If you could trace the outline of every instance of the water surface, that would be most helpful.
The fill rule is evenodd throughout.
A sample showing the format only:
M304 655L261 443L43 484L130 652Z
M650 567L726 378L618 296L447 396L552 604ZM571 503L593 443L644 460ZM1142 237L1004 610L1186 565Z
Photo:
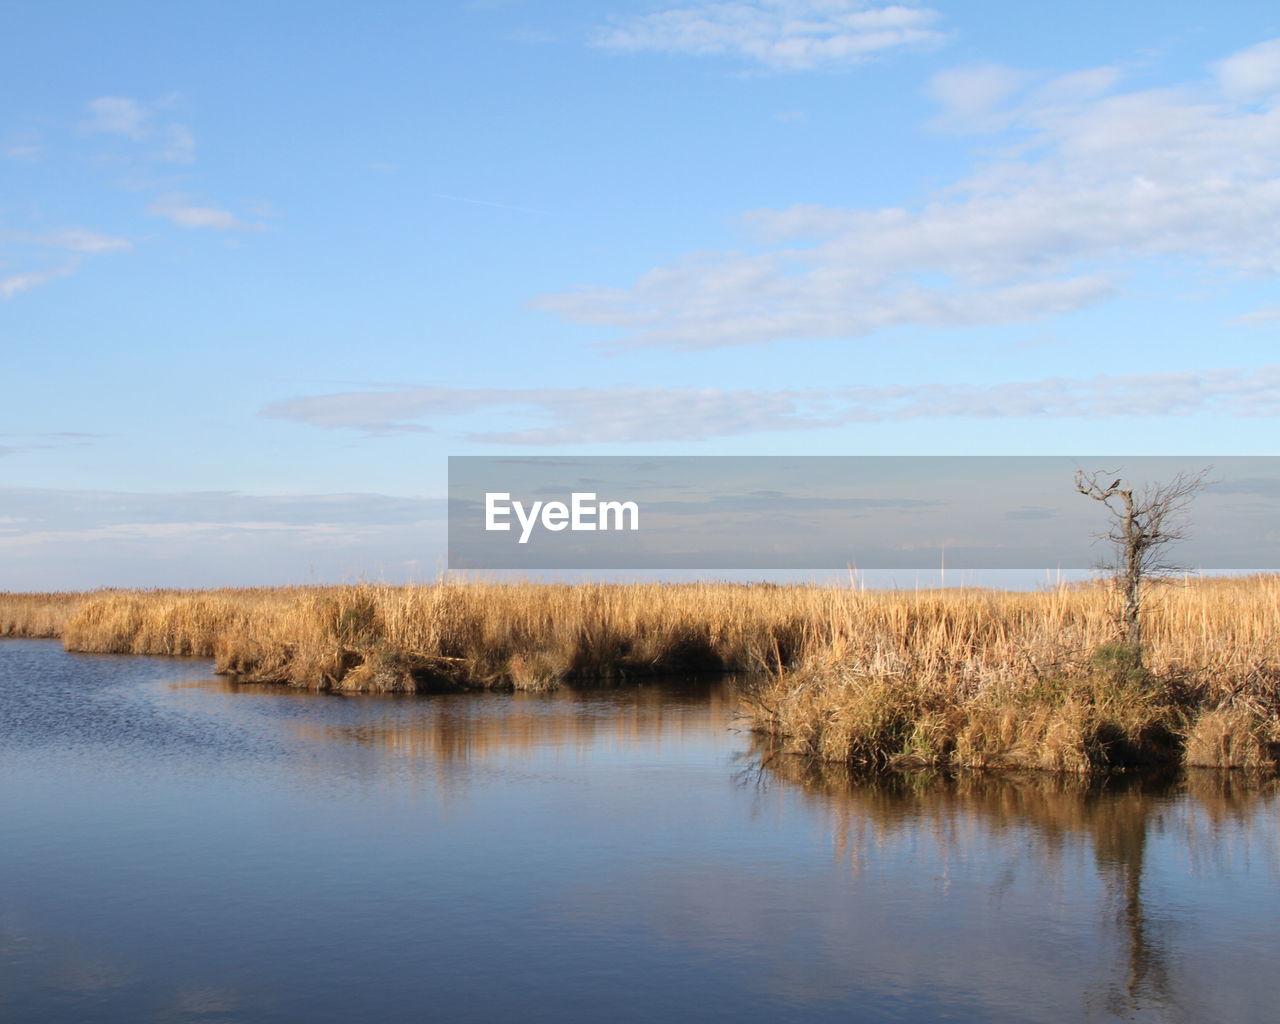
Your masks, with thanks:
M1275 785L1212 774L1091 787L1048 777L873 782L767 755L738 722L731 684L656 682L636 687L550 694L339 697L233 684L212 677L207 661L65 654L54 641L1 641L0 670L0 1020L16 1021L626 1020L848 1021L1269 1020L1280 1000L1280 806Z

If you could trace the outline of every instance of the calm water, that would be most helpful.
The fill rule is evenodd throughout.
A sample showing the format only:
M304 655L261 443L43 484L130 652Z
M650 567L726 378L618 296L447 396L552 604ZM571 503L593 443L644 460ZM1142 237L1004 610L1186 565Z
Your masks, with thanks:
M233 686L210 676L207 662L65 654L55 642L0 640L0 1020L17 1021L677 1020L792 1021L1274 1020L1280 1010L1280 808L1276 787L1214 777L1092 789L1049 779L871 784L778 759L763 765L725 687L663 685L550 695L340 698Z

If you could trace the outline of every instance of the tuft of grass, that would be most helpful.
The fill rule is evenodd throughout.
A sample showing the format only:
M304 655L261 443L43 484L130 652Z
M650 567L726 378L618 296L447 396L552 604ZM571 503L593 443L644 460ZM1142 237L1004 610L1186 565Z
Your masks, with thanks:
M1185 729L1185 764L1194 767L1270 770L1280 763L1280 718L1273 703L1269 707L1260 700L1238 700L1204 710L1189 720Z
M1142 648L1123 641L1100 644L1093 652L1090 661L1092 668L1104 677L1121 684L1141 683L1149 679L1149 674L1144 664Z

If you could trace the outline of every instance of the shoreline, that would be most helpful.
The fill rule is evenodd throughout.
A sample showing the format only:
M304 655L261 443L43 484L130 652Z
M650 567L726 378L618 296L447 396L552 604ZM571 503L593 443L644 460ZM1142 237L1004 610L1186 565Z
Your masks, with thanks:
M68 651L209 657L221 675L321 692L421 693L478 689L546 690L561 685L636 681L662 674L744 673L753 678L744 695L752 727L786 750L815 760L875 768L1029 768L1083 774L1156 766L1276 769L1280 762L1280 575L1185 580L1151 588L1141 661L1118 641L1113 591L1104 584L1069 585L1039 592L981 590L861 591L801 585L440 583L414 586L357 585L207 590L110 590L70 594L0 594L0 636L59 638Z

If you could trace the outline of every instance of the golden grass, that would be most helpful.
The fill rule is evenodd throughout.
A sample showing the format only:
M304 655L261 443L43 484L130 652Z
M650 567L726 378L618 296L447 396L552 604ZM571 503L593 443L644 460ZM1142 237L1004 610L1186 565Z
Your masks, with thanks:
M78 593L52 593L30 594L0 592L0 637L18 637L51 638L60 636L67 621L89 595Z
M1117 647L1115 593L1103 585L1070 586L1036 593L978 590L875 592L807 586L704 584L551 585L453 582L401 587L374 585L197 591L112 591L59 595L0 594L0 635L61 636L69 650L213 657L219 673L317 690L408 692L474 687L550 689L567 679L613 679L664 671L742 671L758 673L748 695L753 726L811 757L868 766L1031 767L1076 772L1175 759L1198 765L1258 767L1274 765L1280 745L1280 576L1186 581L1153 588L1146 602L1144 667L1129 665Z
M818 589L717 585L551 585L445 583L407 587L369 585L188 591L105 591L76 595L0 594L0 621L14 623L7 635L60 635L68 650L215 657L218 670L252 680L281 682L310 689L389 692L458 687L552 688L565 679L614 679L635 673L744 670L777 651L789 659L815 622L825 617L834 593ZM60 609L54 629L25 629L45 604Z
M1280 577L1204 580L1153 588L1146 603L1144 664L1136 665L1118 643L1113 591L1101 584L1034 594L951 592L880 596L854 619L835 625L828 645L809 645L795 665L758 682L749 696L758 728L784 741L787 750L813 758L868 767L1036 768L1077 773L1176 762L1199 766L1267 768L1275 766L1280 749Z

